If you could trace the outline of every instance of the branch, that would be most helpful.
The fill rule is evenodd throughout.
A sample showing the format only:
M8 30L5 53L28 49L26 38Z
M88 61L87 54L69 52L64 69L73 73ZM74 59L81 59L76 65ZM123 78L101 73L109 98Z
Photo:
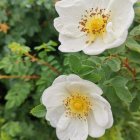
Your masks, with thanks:
M13 76L7 75L0 75L0 79L36 79L41 78L37 75L31 75L19 76L11 75Z
M134 81L136 78L136 70L137 69L133 68L130 67L128 58L126 58L123 62L123 66L127 68L128 70L128 72L129 70L131 74L132 73Z
M62 73L50 64L47 62L45 62L39 59L32 55L28 53L24 55L28 56L31 60L33 62L37 62L48 67L49 68L54 72L57 74L58 74Z

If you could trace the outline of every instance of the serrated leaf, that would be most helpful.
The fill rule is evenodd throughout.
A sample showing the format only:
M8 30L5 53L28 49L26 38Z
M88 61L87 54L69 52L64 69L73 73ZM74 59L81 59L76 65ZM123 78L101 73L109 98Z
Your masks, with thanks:
M135 36L140 35L140 25L137 26L131 30L130 34L131 36Z
M87 79L95 83L100 81L101 79L101 74L96 71L91 71L93 72L89 74L84 76L84 79Z
M123 101L127 103L128 103L132 101L132 97L130 92L129 91L127 87L118 87L114 86L117 96Z
M133 39L129 39L126 44L126 45L130 50L140 53L140 44L139 44Z
M110 81L110 83L113 87L115 90L116 94L120 99L126 103L130 103L132 100L132 96L127 86L126 85L128 81L128 80L122 77L116 76L118 77L116 77Z
M82 65L82 66L79 72L80 75L87 75L93 72L94 68L90 66Z
M130 61L134 63L140 64L140 54L137 52L132 51L127 54L127 55Z
M74 55L70 55L69 58L69 64L71 69L74 73L78 73L80 71L82 64L80 58Z
M41 104L39 105L38 105L31 110L31 114L36 117L39 118L41 118L45 116L46 112L46 108Z
M136 91L136 95L132 102L130 106L131 111L135 112L139 110L140 106L140 96L139 92L137 93Z
M30 84L26 82L20 82L22 83L18 83L13 86L9 91L5 98L7 100L6 107L7 109L16 108L20 106L25 100L28 96L32 88L31 84Z
M117 96L115 92L115 89L111 86L107 86L105 92L104 90L105 93L104 94L107 98L110 103L114 106L118 105L120 102L120 100Z
M115 58L112 59L107 61L107 65L111 68L112 71L116 72L120 70L121 66L121 61L119 59Z

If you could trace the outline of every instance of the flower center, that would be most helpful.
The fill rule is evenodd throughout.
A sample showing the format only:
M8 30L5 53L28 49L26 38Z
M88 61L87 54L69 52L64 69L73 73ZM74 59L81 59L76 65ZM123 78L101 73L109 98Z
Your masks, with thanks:
M84 95L82 95L78 93L74 94L73 94L65 99L63 102L64 102L64 105L66 109L66 113L68 117L69 116L75 118L83 119L87 117L91 109L92 105L88 97Z
M82 108L82 103L80 102L75 102L74 104L74 108L77 110L81 110Z
M109 20L110 14L106 13L105 9L100 9L96 8L95 11L92 7L92 9L88 11L86 9L86 14L84 15L82 15L82 17L79 23L78 29L79 28L81 32L85 32L87 36L88 40L87 38L86 44L91 45L89 44L93 43L98 36L102 36L106 31L106 27Z
M95 32L103 29L105 24L104 21L103 17L101 15L97 15L95 16L92 18L91 18L86 22L85 27L91 31L89 32L93 32L94 31Z

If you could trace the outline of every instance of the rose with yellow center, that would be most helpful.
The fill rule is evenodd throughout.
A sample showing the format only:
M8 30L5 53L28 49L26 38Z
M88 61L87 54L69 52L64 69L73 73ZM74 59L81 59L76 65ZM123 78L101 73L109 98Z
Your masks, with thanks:
M105 133L105 129L107 129L111 127L113 123L113 119L110 105L107 100L102 97L102 90L95 84L89 81L80 78L79 76L72 74L68 76L62 75L55 79L53 83L50 87L45 90L42 96L42 102L46 108L47 109L46 120L48 120L52 126L56 128L56 132L59 139L62 140L86 140L89 134L92 137L96 138L100 137Z
M60 47L59 45L59 50L63 52L75 52L82 51L86 54L91 55L97 55L103 52L107 49L118 47L125 42L126 38L127 38L128 30L133 21L134 17L134 12L133 5L135 1L136 0L61 0L56 3L55 8L59 15L59 17L54 20L54 25L56 29L59 33L59 40L61 43Z

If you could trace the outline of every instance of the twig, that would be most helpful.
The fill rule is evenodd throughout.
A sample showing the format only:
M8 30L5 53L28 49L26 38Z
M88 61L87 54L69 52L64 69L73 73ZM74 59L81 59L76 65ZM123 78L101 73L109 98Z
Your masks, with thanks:
M123 66L127 68L129 72L130 71L132 73L134 81L136 78L136 70L137 69L133 68L130 67L128 58L126 58L123 62Z
M39 59L32 55L28 53L24 55L28 56L31 60L33 62L37 62L48 67L49 68L54 72L58 74L60 74L60 70L59 72L57 69L47 62L45 62Z
M0 75L0 79L36 79L41 78L37 75L31 75L19 76L11 75L13 76L9 75Z

